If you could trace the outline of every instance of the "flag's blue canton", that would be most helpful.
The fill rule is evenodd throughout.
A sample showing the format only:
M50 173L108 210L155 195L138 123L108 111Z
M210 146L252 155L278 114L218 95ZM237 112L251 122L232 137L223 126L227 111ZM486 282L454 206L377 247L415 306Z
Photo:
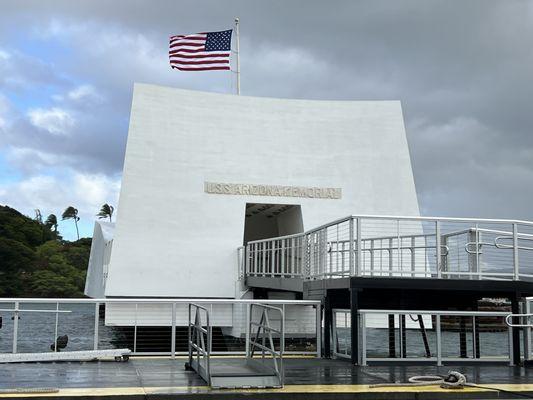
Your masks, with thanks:
M227 30L225 31L215 32L211 32L207 33L207 36L205 46L205 51L230 51L231 47L231 40L232 30Z

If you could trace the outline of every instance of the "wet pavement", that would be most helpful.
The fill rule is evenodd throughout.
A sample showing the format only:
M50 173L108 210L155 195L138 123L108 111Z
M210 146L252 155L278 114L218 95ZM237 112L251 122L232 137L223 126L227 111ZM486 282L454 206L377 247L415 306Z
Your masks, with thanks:
M105 361L8 364L0 364L0 393L6 389L29 388L89 389L88 393L106 388L143 388L154 394L156 388L166 388L167 392L159 392L168 394L170 389L174 388L174 394L207 391L206 384L195 372L185 370L185 358L173 360L164 358L133 358L126 362ZM467 376L468 382L486 385L506 385L513 387L522 385L522 391L533 391L533 368L511 367L507 365L487 364L464 365L459 364L440 367L428 365L376 365L364 367L353 366L349 362L341 360L311 359L284 359L285 373L285 386L304 393L309 388L316 392L322 387L331 391L341 391L348 388L361 392L358 388L373 384L399 382L407 382L408 378L415 375L445 375L451 370L459 371ZM395 398L389 392L389 397L378 396L373 398ZM488 394L478 398L495 397ZM69 397L63 393L62 398ZM213 392L209 395L213 398Z
M60 388L117 387L128 387L141 386L162 387L205 386L206 384L195 372L184 370L185 359L145 358L133 358L126 362L109 361L0 364L0 388L56 387ZM285 385L371 384L393 382L406 382L409 377L416 375L445 375L451 370L456 370L466 375L469 382L482 384L503 383L522 384L533 383L533 368L513 367L495 364L487 365L451 365L440 367L428 365L375 365L363 367L353 366L349 362L341 360L313 359L285 359L284 363L285 369Z

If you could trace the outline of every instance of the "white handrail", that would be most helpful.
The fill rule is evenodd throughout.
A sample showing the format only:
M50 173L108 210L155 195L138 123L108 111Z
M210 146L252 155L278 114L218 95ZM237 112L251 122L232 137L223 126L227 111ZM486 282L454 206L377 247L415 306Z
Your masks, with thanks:
M406 315L411 314L432 315L455 316L500 316L504 317L508 316L508 312L501 312L479 311L464 311L442 310L409 310L370 309L361 309L357 311L360 314L404 314Z
M532 226L533 228L533 221L509 219L498 219L476 218L446 217L433 217L411 216L379 215L370 215L363 214L359 215L353 215L341 218L300 233L264 239L247 242L250 244L270 241L274 239L287 239L309 234L343 222L349 221L351 219L367 219L390 220L398 220L440 222L456 222L479 223L510 224L518 224Z
M98 299L80 298L0 298L0 303L10 303L14 302L25 303L84 303L92 304L99 303L150 303L155 304L187 304L191 303L202 304L250 304L254 303L269 304L309 305L318 305L322 302L314 300L282 300L260 299L231 299L209 298L168 298L164 299L142 298L102 298ZM17 311L25 311L20 309Z
M516 317L517 318L524 318L533 317L533 313L530 313L526 314L508 314L505 318L505 323L510 327L519 327L528 328L533 327L533 323L529 323L523 324L520 323L516 324L512 323L511 319Z

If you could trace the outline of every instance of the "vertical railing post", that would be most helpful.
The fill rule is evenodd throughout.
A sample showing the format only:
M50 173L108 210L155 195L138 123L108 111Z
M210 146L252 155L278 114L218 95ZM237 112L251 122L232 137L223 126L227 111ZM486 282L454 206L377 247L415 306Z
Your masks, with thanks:
M374 240L373 238L370 242L370 275L373 276L374 276L374 264L375 262L374 251L375 243L374 245Z
M290 245L291 249L290 256L290 267L289 272L290 270L289 276L293 277L296 276L295 264L296 252L297 248L296 243L297 243L296 238L295 239L294 237L290 239Z
M476 255L477 257L477 267L479 274L479 279L481 280L483 275L483 271L482 267L483 265L481 257L482 257L482 253L481 248L482 250L482 244L483 240L482 233L478 231L477 236L477 242L479 250Z
M134 346L133 352L136 353L137 351L137 332L138 314L138 303L135 303L135 307L134 326L134 339L133 348Z
M514 275L513 279L515 280L519 280L520 278L519 262L518 243L518 228L516 223L513 223L513 257Z
M361 233L362 229L361 225L362 221L361 218L357 218L356 225L356 247L357 251L356 256L356 266L357 276L362 276L363 269L362 258L363 251L362 246L362 237Z
M388 239L388 276L391 277L393 276L393 272L392 274L393 268L393 241L392 237Z
M470 229L469 233L468 244L475 244L475 254L470 251L471 246L467 246L467 250L469 250L468 258L469 266L469 271L471 274L467 276L467 279L474 279L475 274L479 272L478 256L480 251L478 239L478 234L477 223L475 229ZM476 275L479 277L476 279L481 279L481 275Z
M171 358L175 360L176 353L175 349L176 335L176 303L172 303L172 307L171 326Z
M266 264L266 250L267 252L266 246L266 242L261 242L262 257L261 257L263 261L261 263L261 275L264 276L265 276Z
M355 256L355 247L354 242L355 238L354 229L354 219L352 216L349 221L349 255L348 259L349 265L348 272L348 276L353 275L351 276L355 276L357 272L355 265L354 254Z
M276 251L277 247L276 246L277 240L273 240L271 241L270 242L270 273L271 277L274 277L274 275L276 267Z
M437 313L436 318L436 338L437 358L437 364L438 366L442 366L442 346L441 325L441 315Z
M99 313L100 303L96 301L95 306L94 327L94 337L93 350L98 350L99 334Z
M248 276L250 265L250 247L247 243L244 248L244 252L243 279L246 279L247 275Z
M252 254L253 252L253 260L252 267L250 270L251 273L255 276L257 275L258 267L259 247L257 243L253 243L252 245L253 249Z
M251 329L250 325L251 321L251 310L252 308L250 303L247 303L246 306L245 311L246 309L245 322L246 326L245 327L245 338L246 354L247 359L251 356L250 351L250 341Z
M319 239L318 248L318 263L320 267L321 274L323 278L331 277L330 271L328 271L327 266L327 227L326 229L322 229L318 231L318 241Z
M18 335L18 330L19 310L19 303L17 300L14 305L14 318L13 335L12 353L17 353Z
M357 218L356 223L357 221L355 232L355 236L357 252L356 254L355 263L356 264L355 268L357 276L361 276L363 272L363 242L361 238L361 218Z
M188 331L188 336L187 343L188 347L189 363L193 362L192 361L193 354L192 353L192 348L191 343L192 339L192 335L191 316L192 318L191 311L191 305L190 303L187 305L188 309L188 328L187 333Z
M58 351L57 346L58 328L59 318L59 302L56 302L55 322L55 328L53 341L54 345L54 352L56 352Z
M321 309L321 305L317 303L316 308L316 352L317 358L321 358L322 356L322 338Z
M532 347L531 349L532 329L531 325L529 322L531 317L526 317L526 321L529 326L525 327L523 336L524 344L524 359L527 361L531 361L531 353ZM524 307L521 313L531 314L531 305L530 300L526 298L523 303Z
M415 274L416 268L416 252L415 248L416 244L416 239L414 235L413 237L411 237L410 251L411 259L411 277L415 277L417 275Z
M282 311L280 325L281 336L280 339L280 362L282 362L283 354L285 350L285 311L286 309L285 304L282 304ZM275 352L275 347L273 347L273 351Z
M397 223L397 260L398 266L399 276L403 277L403 264L401 240L400 231L400 221L398 218Z
M436 262L437 278L442 278L442 266L441 245L441 228L440 221L437 220L435 223L436 246Z
M285 274L286 262L285 258L286 252L286 247L287 247L286 243L286 239L282 239L281 242L281 247L280 262L280 266L279 275L282 276Z
M310 272L307 267L307 245L303 245L307 243L307 238L305 234L304 234L298 239L300 240L299 253L299 261L297 261L297 267L299 264L300 268L300 271L299 271L303 278L304 279L309 279L310 277Z

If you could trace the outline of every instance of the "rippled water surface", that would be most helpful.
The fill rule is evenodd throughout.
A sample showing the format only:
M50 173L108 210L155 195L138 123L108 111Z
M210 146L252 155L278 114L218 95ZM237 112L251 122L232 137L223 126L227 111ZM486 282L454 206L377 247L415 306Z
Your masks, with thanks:
M92 350L94 345L95 306L90 304L60 304L60 310L66 312L58 314L56 335L56 313L21 312L18 327L18 335L17 352L49 352L55 336L69 335L68 350ZM498 332L479 332L479 346L482 357L501 357L509 355L509 339L507 330ZM367 357L388 357L389 333L387 329L367 329ZM124 343L124 332L117 328L104 326L103 316L98 319L98 348L103 349L116 347L118 343ZM14 326L13 313L8 311L0 311L0 315L3 319L3 325L0 331L0 352L11 352L13 348L13 331ZM406 334L407 357L424 357L426 353L420 330L416 329L409 329ZM459 332L442 331L443 357L459 357ZM350 353L349 329L338 329L338 342L340 351ZM435 357L436 351L436 333L432 330L427 330L427 337L431 354ZM55 310L55 305L33 304L24 304L23 309L30 310ZM472 356L473 335L469 332L466 337L468 355ZM15 304L1 304L0 308L9 310L13 308ZM396 331L396 346L399 353L399 339Z

